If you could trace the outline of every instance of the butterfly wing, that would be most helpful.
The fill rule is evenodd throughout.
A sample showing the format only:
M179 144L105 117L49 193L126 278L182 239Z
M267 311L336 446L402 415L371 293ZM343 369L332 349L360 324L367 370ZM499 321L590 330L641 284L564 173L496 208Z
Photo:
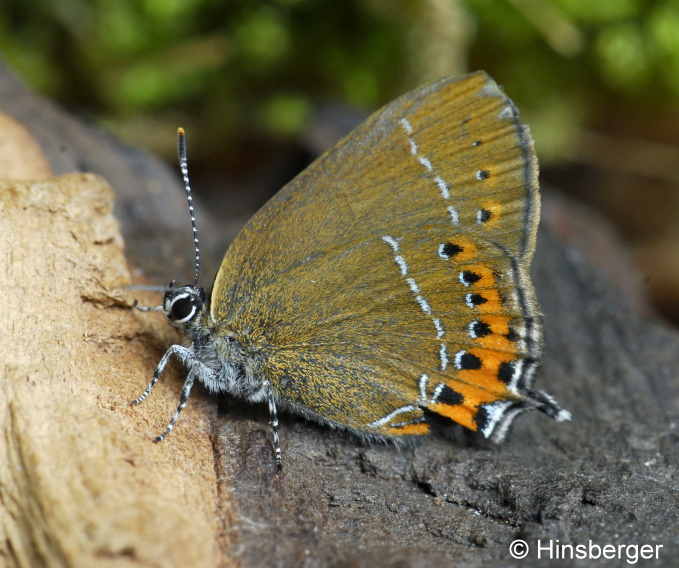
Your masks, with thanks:
M392 436L427 433L426 409L499 441L515 415L529 406L546 408L552 402L547 395L530 391L532 377L541 357L541 328L538 310L528 274L539 216L537 164L528 130L518 122L516 108L485 73L479 72L460 78L442 79L403 96L380 110L288 184L253 217L228 250L212 287L211 316L261 360L261 374L269 379L278 400L309 416L368 435Z

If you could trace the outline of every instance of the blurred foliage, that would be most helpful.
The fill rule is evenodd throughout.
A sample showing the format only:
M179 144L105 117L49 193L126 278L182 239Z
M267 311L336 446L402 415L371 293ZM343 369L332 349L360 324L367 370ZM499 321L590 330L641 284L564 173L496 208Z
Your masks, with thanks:
M3 0L0 16L0 52L10 66L37 89L69 107L105 123L108 128L137 144L173 151L175 127L180 124L200 132L203 152L230 137L264 135L272 137L298 135L308 124L319 101L342 101L369 111L419 83L443 75L483 68L490 72L518 104L537 137L543 161L567 152L578 128L595 122L612 107L627 104L656 111L673 105L679 93L679 0L352 0L32 0Z

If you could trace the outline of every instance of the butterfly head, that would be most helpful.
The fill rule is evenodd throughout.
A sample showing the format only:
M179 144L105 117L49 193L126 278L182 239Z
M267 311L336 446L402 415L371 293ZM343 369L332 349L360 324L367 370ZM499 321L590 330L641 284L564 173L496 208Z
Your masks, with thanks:
M162 309L171 324L180 329L189 336L194 335L190 332L201 326L202 316L206 313L207 301L207 296L203 288L198 287L194 285L187 285L180 287L174 287L174 280L169 286L163 297Z

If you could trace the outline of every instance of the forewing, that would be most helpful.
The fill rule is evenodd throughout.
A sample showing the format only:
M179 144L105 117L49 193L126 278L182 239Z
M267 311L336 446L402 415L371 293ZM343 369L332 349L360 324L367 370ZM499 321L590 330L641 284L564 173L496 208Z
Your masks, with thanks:
M389 435L424 433L423 408L442 414L472 429L491 435L498 422L498 405L521 403L540 355L540 330L533 292L527 273L534 246L539 207L536 178L537 166L528 132L518 121L514 107L486 74L476 73L462 78L440 80L400 98L376 113L279 192L250 221L228 250L214 283L211 308L213 319L231 330L244 345L260 354L264 362L263 371L279 398L294 407L332 423L366 433Z

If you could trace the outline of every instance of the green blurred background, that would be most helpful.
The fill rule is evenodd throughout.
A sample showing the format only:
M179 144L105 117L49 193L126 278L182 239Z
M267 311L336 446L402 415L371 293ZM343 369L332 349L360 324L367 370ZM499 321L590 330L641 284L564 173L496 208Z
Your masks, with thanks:
M679 320L679 0L86 0L3 0L0 12L0 54L28 84L75 113L97 123L133 145L147 148L175 162L175 131L179 124L187 128L195 191L241 190L262 200L359 119L401 93L436 77L479 69L488 71L520 107L523 120L531 126L546 182L589 203L613 219L645 276L655 303L668 317Z

